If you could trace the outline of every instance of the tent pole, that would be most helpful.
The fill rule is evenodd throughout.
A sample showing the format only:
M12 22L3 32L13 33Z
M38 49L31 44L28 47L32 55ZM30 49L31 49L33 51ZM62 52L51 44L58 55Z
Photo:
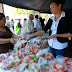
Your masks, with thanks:
M4 8L2 3L0 3L0 13L4 13Z
M3 13L4 15L4 7L2 2L2 7Z

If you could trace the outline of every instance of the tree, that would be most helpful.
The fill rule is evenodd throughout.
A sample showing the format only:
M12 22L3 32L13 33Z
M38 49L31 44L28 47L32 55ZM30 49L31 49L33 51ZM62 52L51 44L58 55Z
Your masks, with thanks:
M47 20L53 15L51 14L40 13L40 17L45 18Z
M17 8L11 7L10 12L11 10L11 12L14 17L18 15L23 14L27 16L29 16L30 13L31 15L33 10L29 10ZM47 20L53 15L50 14L40 13L40 17L45 18Z
M29 10L17 8L11 8L10 11L11 11L13 16L17 16L18 15L23 14L27 16L29 16L29 14L32 14L32 10Z

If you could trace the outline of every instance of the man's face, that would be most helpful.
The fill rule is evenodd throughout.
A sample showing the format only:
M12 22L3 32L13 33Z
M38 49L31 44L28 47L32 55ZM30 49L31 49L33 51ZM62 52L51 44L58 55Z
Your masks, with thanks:
M32 20L35 18L33 17L28 17Z
M32 17L32 21L34 18L35 17Z
M9 20L9 17L6 19Z

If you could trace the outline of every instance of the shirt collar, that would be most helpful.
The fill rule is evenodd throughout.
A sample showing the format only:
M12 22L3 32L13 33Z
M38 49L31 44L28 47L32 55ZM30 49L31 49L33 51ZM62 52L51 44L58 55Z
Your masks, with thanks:
M58 20L62 18L63 17L65 17L65 12L63 11L62 10L60 18ZM55 15L51 17L50 18L50 19L55 20Z
M63 10L61 13L60 19L63 17L65 17L65 12Z

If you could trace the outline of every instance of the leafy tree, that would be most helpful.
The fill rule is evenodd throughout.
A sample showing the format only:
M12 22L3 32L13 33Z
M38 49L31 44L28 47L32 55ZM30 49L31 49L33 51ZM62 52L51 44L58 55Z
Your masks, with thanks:
M41 17L46 19L47 20L53 15L51 14L41 13L40 16Z
M14 17L18 15L23 14L27 16L29 16L30 13L31 15L33 10L29 10L17 8L11 7L10 12L11 10L11 12ZM51 14L40 13L40 17L45 18L46 20L50 19L48 18L52 16Z
M29 14L32 14L32 10L28 10L16 8L12 8L9 10L13 13L11 14L15 16L22 14L27 15L25 16L29 16Z

